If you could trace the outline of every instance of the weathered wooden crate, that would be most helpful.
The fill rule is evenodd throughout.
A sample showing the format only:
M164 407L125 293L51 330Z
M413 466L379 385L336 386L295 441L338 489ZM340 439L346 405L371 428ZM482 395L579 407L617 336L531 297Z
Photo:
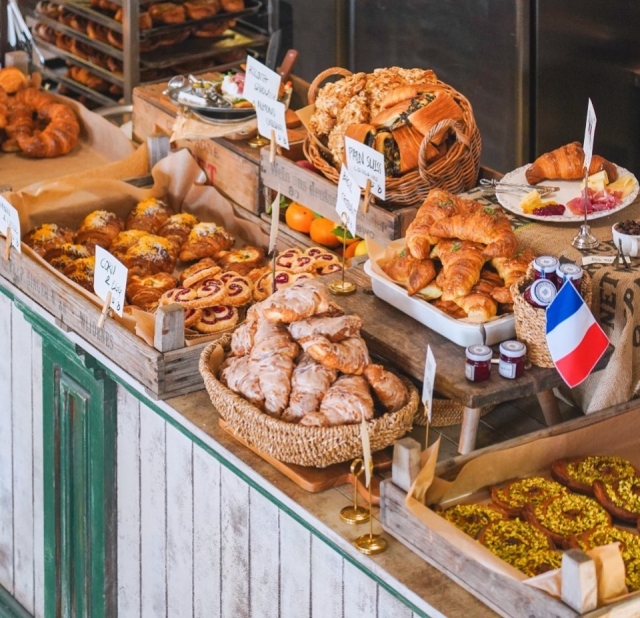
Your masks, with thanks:
M471 557L459 547L414 516L405 503L407 491L388 479L381 484L381 521L384 529L498 613L509 618L536 617L576 618L583 615L592 618L603 616L630 617L640 616L640 596L634 595L602 608L582 613L546 593L489 568ZM441 462L436 468L436 476L448 480L455 480L465 464L484 456L522 447L528 452L535 448L542 457L551 460L572 455L601 454L615 455L616 443L620 442L625 454L639 452L640 438L624 431L624 427L634 427L640 422L640 404L635 400L597 413L492 446L474 453ZM569 447L562 452L553 451L566 441L585 442L585 446ZM595 445L602 445L598 452L586 450ZM511 477L518 477L518 469L511 469ZM406 475L395 479L405 485ZM546 440L556 436L558 441Z

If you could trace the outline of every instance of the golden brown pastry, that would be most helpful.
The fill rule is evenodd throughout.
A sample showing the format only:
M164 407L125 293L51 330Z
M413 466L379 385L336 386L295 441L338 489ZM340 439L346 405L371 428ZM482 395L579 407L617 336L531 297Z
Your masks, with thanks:
M140 275L155 274L160 272L171 273L175 267L176 261L175 248L168 240L162 237L150 234L146 234L138 242L130 247L124 256L123 261L131 273Z
M482 246L474 242L453 240L441 240L434 248L431 256L439 258L442 263L443 267L437 278L438 285L443 289L442 300L446 301L466 296L479 281L481 271L486 259L482 252Z
M24 88L28 85L28 78L21 70L16 67L6 67L1 69L0 70L0 89L4 90L7 94L13 94Z
M194 20L214 16L220 11L221 7L220 0L188 0L184 5L188 18Z
M475 323L484 323L497 315L498 305L496 301L487 293L476 291L477 284L467 296L453 298L453 302L462 308L469 320Z
M273 322L281 322L289 324L318 314L327 312L331 306L331 299L325 286L314 280L304 280L296 283L292 286L281 289L264 301L262 307L262 312L266 319Z
M294 322L289 325L289 331L293 339L300 342L321 335L331 342L338 342L351 337L359 336L363 323L362 319L356 315L345 315L336 317L316 316Z
M143 238L149 234L146 231L134 229L135 230L126 230L119 233L112 242L109 248L110 253L119 260L123 262L129 248L135 245Z
M213 278L221 272L221 268L217 265L216 261L211 258L203 258L183 271L180 276L180 282L185 287L192 287L207 279Z
M36 158L52 158L69 153L77 144L80 131L80 126L74 111L67 104L55 103L38 108L38 118L48 124L42 131L36 131L31 135L20 134L15 137L24 155Z
M253 285L251 281L244 277L232 271L216 276L224 284L225 294L223 304L239 307L247 304L251 302L253 294Z
M168 2L164 2L160 3L150 5L148 12L154 23L167 25L171 24L182 23L186 21L186 11L184 6L180 4L176 4Z
M213 223L206 223L202 222L197 224L192 228L186 241L183 245L180 251L179 258L182 261L191 261L200 259L206 257L215 257L219 252L228 250L234 243L234 238L224 228Z
M222 10L229 12L235 12L243 10L245 6L244 0L221 0Z
M640 477L629 477L622 479L618 479L609 484L599 480L594 481L593 485L593 489L596 500L613 516L621 520L631 524L638 524L640 520Z
M471 241L487 245L483 252L487 258L500 257L512 257L517 250L518 242L507 217L497 208L488 206L474 212L465 214L457 214L434 222L430 229L431 235L440 238L457 239Z
M264 397L261 390L258 375L252 371L249 356L229 356L222 364L220 370L220 381L233 391L243 397L248 401L259 408L263 408L264 404Z
M446 301L441 299L437 299L432 302L432 305L450 317L457 319L462 319L467 317L467 315L463 308L462 308L453 301L449 300Z
M151 234L156 234L169 218L172 212L164 202L154 198L148 198L138 203L129 214L124 225L126 230L136 229L145 231Z
M215 305L207 307L201 309L201 314L199 318L192 326L193 329L204 334L212 334L224 331L234 327L237 323L239 319L239 313L236 307L221 305Z
M230 20L216 21L212 23L206 23L198 27L193 30L193 36L200 38L208 38L221 36L229 28L236 26L236 20L232 19Z
M308 354L303 353L299 358L293 372L291 380L291 390L288 407L283 412L282 419L291 422L297 422L307 414L317 411L321 402L330 386L337 378L337 370L328 368L316 362Z
M432 260L428 258L424 259L418 259L413 257L405 247L392 258L388 260L382 260L378 263L381 268L392 280L405 286L409 295L415 294L427 286L436 277L435 267Z
M521 517L526 504L538 504L557 495L565 495L569 492L564 486L557 482L540 477L529 477L531 478L518 479L509 482L500 487L491 487L492 502L501 510L511 517Z
M232 355L241 356L248 355L253 347L253 343L258 324L257 316L252 318L247 314L247 319L233 332L230 347Z
M363 419L368 420L373 418L374 403L366 380L362 376L352 375L342 375L330 387L323 398L318 411L307 414L300 420L300 425L323 426L331 426L358 423Z
M620 457L602 456L586 456L572 459L560 459L553 462L551 466L551 473L554 479L575 491L589 495L593 495L593 483L598 479L608 484L620 479L640 476L640 471L627 460Z
M56 224L43 224L31 230L23 237L22 241L36 253L43 257L50 251L64 245L73 243L74 234L71 229L59 226Z
M512 285L522 279L526 274L528 266L535 257L535 255L529 248L519 248L512 258L493 258L490 263L496 270L498 274L504 281L504 285L493 290L491 294L499 303L512 303L513 299L510 289Z
M219 266L226 271L233 271L243 276L258 267L262 266L264 259L264 251L257 247L251 246L247 246L241 249L234 249L218 254L216 259Z
M579 142L573 142L539 156L527 170L525 174L527 181L531 184L536 184L543 180L553 180L557 179L570 180L577 180L583 178L584 150ZM606 171L609 182L614 182L618 178L617 166L598 155L593 155L591 161L589 169L589 176L602 170Z
M124 222L112 212L101 210L97 210L92 212L84 218L79 227L76 234L75 242L79 244L83 244L89 247L94 247L98 245L107 250L113 241L124 228Z
M128 279L126 290L126 297L130 303L148 311L156 307L161 296L167 291L176 287L177 281L174 277L165 272L160 272L155 274L146 276L130 275Z
M166 238L175 244L179 249L187 239L192 228L198 223L198 219L189 213L181 212L170 216L161 226L158 230L157 234Z
M74 260L70 265L66 267L63 273L66 277L73 281L90 292L94 292L93 286L94 282L95 260L95 256L90 256L90 257Z
M506 515L491 505L473 504L458 504L438 513L439 515L473 538L477 538L484 527L490 523L504 520Z
M91 256L91 252L87 246L69 243L65 243L57 247L48 250L43 257L51 266L61 271L73 261L77 259L86 258Z
M250 353L250 363L251 371L257 374L264 400L264 409L266 413L276 417L280 416L287 406L291 389L291 377L294 366L294 360L298 353L300 347L292 341L284 324L273 323L261 318L254 337L254 343Z
M339 342L331 342L325 337L318 335L300 342L302 347L313 359L327 367L338 370L342 373L346 374L361 375L370 363L370 359L365 342L359 337L351 337Z
M384 369L381 365L373 364L369 364L364 370L364 375L377 399L382 405L386 411L394 412L400 409L406 404L409 397L408 391L402 380L392 373Z

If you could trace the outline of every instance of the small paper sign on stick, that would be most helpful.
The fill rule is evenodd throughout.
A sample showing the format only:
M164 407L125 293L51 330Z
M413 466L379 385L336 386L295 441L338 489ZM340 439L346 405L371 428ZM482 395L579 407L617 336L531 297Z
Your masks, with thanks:
M588 101L588 107L583 148L585 156L584 159L584 166L588 172L589 170L593 153L594 136L595 132L596 122L597 121L594 108L590 98Z
M365 474L365 485L367 488L370 486L372 466L372 459L368 427L363 414L360 426L360 431L363 450L363 454Z
M422 399L423 404L427 412L427 417L429 424L431 424L432 418L432 410L433 394L436 370L436 361L429 344L427 349L423 382Z
M256 96L254 103L256 111L258 128L258 132L264 137L272 140L273 147L275 147L274 142L284 148L289 150L289 144L285 116L285 107L283 103L260 96Z
M345 165L342 165L341 170L337 193L336 211L340 218L345 217L347 229L355 237L357 234L357 215L360 199L360 192L359 187Z
M275 199L271 205L271 221L268 253L272 255L275 251L279 228L280 208L280 203L281 195L279 189Z
M247 56L245 78L242 97L255 104L256 97L262 97L268 99L277 100L281 82L281 76L251 56Z
M5 259L9 259L10 247L14 247L21 254L21 236L19 215L15 207L7 200L0 195L0 233L4 235L7 239L5 254Z
M386 196L386 180L383 154L366 145L359 142L349 137L345 137L345 146L347 166L350 172L360 187L365 188L369 180L371 184L371 191L375 197L384 200ZM365 201L365 208L367 208L366 199Z
M94 286L94 291L101 299L105 301L109 298L109 304L107 308L111 308L120 316L122 316L125 302L125 293L128 270L123 264L107 251L100 246L96 246L95 261Z

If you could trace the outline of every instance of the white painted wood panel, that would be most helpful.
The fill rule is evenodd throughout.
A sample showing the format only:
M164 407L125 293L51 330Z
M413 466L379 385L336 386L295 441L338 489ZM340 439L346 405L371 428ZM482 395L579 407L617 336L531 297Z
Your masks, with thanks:
M18 308L12 306L12 348L13 370L12 374L13 436L13 504L14 526L14 596L31 614L34 610L34 561L33 532L34 528L33 509L33 436L32 413L32 372L31 327Z
M343 558L315 535L312 539L311 558L311 594L312 601L311 614L313 618L343 618Z
M194 537L193 559L194 587L194 618L221 618L221 597L220 593L222 576L221 567L221 514L220 485L221 465L217 460L198 446L194 446L193 461L194 479L193 483Z
M12 381L12 301L0 292L0 340L6 352L0 355L0 397L4 405L0 405L0 584L12 594L14 589L13 580L13 539L14 535L13 524L13 464Z
M413 618L413 612L399 600L388 592L383 587L378 586L378 597L377 601L378 609L378 618Z
M377 591L377 584L369 577L358 568L346 560L344 560L344 616L356 616L359 618L376 618L377 614L377 605L376 601Z
M167 424L166 447L167 487L167 598L168 616L191 618L193 612L193 463L192 458L193 442L172 426Z
M140 408L140 435L141 521L141 596L142 606L141 617L146 618L160 618L166 616L166 447L165 439L166 423L161 417L141 403Z
M141 612L141 558L140 554L141 542L140 491L140 408L138 400L125 389L118 386L117 397L117 502L118 506L117 521L117 550L118 614L119 618L138 618Z
M279 562L280 558L279 529L279 508L261 495L258 491L250 489L250 608L252 617L269 618L279 618L280 578Z
M33 330L31 343L32 349L32 392L33 454L33 519L34 529L33 536L34 558L34 617L39 618L44 618L44 498L43 475L43 408L42 375L43 370L42 357L42 338Z
M226 468L221 467L221 523L222 541L221 546L222 558L221 613L223 618L244 618L249 616L249 580L250 576L249 567L249 487L245 482Z
M307 617L311 615L311 533L286 513L280 513L280 604L281 618L292 618Z

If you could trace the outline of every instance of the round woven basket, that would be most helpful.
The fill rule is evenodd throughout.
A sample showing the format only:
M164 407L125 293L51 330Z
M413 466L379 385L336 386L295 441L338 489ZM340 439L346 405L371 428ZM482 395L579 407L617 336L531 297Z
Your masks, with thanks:
M323 468L336 463L344 462L362 455L362 447L359 424L325 427L311 427L286 422L269 416L226 387L217 379L210 362L211 356L217 350L218 355L228 347L230 336L226 336L204 348L200 358L199 369L211 400L220 415L238 438L250 444L258 450L286 463ZM418 390L410 383L404 380L410 394L409 402L400 410L377 417L368 423L371 451L375 452L388 446L411 429L419 402Z
M433 402L433 410L431 423L431 427L445 427L462 423L465 408L462 404L446 399L434 397ZM413 423L420 425L426 426L428 422L425 408L421 405ZM480 415L484 416L496 407L493 405L482 406Z
M526 344L527 348L527 356L532 364L540 367L553 368L554 364L546 342L546 309L533 307L523 298L523 292L533 281L533 265L531 263L524 278L511 286L511 291L514 301L514 311L516 335L518 340ZM581 294L589 309L592 303L592 291L591 278L587 272L583 271L581 286Z
M463 121L444 120L433 126L421 143L418 168L396 178L387 176L385 185L386 201L401 206L420 206L432 188L441 188L457 194L476 186L479 169L481 149L481 136L474 117L471 105L463 95L447 84L437 81L437 85L445 90L461 108L463 113ZM333 165L331 153L315 134L309 132L303 146L304 155L324 176L337 183L339 179L339 170ZM444 128L451 128L455 134L456 140L449 148L444 156L430 163L426 162L427 147L432 138ZM345 69L335 67L322 72L311 83L308 94L309 103L314 103L321 83L330 76L350 77L352 73Z

